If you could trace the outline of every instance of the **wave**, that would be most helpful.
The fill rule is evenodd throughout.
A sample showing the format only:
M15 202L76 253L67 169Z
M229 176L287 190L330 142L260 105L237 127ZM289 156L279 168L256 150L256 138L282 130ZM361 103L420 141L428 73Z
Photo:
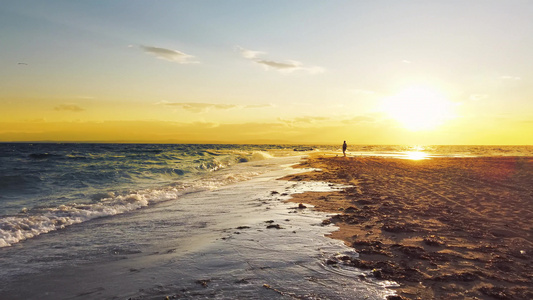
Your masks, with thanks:
M0 175L0 191L13 190L15 191L21 189L31 189L36 188L36 185L43 181L42 180L41 177L36 175L29 174L27 175Z
M260 151L247 152L237 151L232 151L224 157L224 153L216 153L212 151L206 151L210 156L203 161L199 159L194 162L200 163L196 168L200 170L215 171L228 167L236 163L241 163L253 161L258 161L272 158L274 157L266 152Z
M205 162L201 162L197 167L197 169L201 170L214 171L218 170L227 166L229 165L221 162L216 159L212 159L210 160Z
M93 203L72 203L51 207L28 209L23 209L19 214L0 218L0 248L10 246L24 240L43 234L97 218L112 216L140 209L153 204L176 199L185 194L208 190L232 183L249 179L261 173L249 172L227 173L200 179L187 183L174 183L158 189L146 189L131 193L119 194L111 192L95 194L92 198Z
M77 160L87 160L90 158L87 156L82 155L76 154L78 155L74 154L70 154L66 155L67 160L68 159Z
M236 151L232 154L235 155L236 162L240 163L252 161L258 161L273 158L273 156L266 152L262 151L254 151L250 153L240 151Z
M273 158L273 156L266 152L260 151L255 151L252 153L251 160L254 161L263 160Z
M17 152L0 162L0 194L0 243L0 247L5 247L42 234L101 217L111 216L136 210L160 202L178 198L183 194L215 188L230 183L245 180L262 172L262 168L250 168L241 163L268 159L273 157L263 150L269 147L216 145L145 145L71 144L67 145L45 144L36 145L24 144L15 146L8 145L0 146L0 154ZM234 167L243 171L235 171Z
M6 217L0 220L0 247L9 246L20 241L34 237L44 233L64 228L67 226L87 221L95 218L115 215L134 210L147 206L151 203L174 199L178 196L177 191L175 190L142 192L132 194L101 199L98 203L86 204L77 204L75 203L56 207L36 209L32 211L24 211L22 215Z
M59 155L52 154L48 153L32 153L28 155L29 158L34 159L40 160L45 159L56 157L59 157Z

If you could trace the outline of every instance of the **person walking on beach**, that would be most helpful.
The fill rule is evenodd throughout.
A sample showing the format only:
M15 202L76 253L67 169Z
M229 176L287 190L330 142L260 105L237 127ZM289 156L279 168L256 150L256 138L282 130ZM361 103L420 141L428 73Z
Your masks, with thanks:
M346 157L346 153L347 145L345 140L342 147L344 157Z

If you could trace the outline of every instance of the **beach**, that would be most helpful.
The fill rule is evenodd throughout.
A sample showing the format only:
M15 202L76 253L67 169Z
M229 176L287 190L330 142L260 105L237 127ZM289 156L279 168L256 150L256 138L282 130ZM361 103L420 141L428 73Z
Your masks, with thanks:
M359 253L360 257L341 257L327 261L331 266L360 268L370 270L373 277L399 282L398 295L389 299L533 299L533 159L529 157L442 157L416 160L369 156L341 157L334 154L313 154L295 167L316 168L320 170L292 175L283 178L292 181L322 181L352 185L342 191L323 193L312 192L294 195L290 201L311 205L317 210L336 214L323 222L336 224L340 229L330 234L330 238L339 239Z
M358 257L357 253L340 241L326 236L339 228L322 222L331 215L287 202L292 196L306 192L324 193L341 191L347 186L315 181L294 182L276 179L310 170L291 168L301 160L300 155L247 162L218 170L194 181L197 185L214 187L183 193L170 200L156 202L144 207L126 212L92 219L33 237L0 249L0 299L134 299L138 300L185 299L360 299L382 300L395 293L389 287L396 283L370 276L370 271L348 267L344 268L327 264L338 257ZM252 170L258 174L246 180L234 181L239 176L243 176ZM232 183L220 185L221 181Z
M423 154L405 146L363 146L351 148L346 159L335 146L318 149L299 146L230 145L4 144L0 156L0 212L0 299L340 299L372 299L379 300L420 299L531 299L532 261L532 154L531 147L435 147Z

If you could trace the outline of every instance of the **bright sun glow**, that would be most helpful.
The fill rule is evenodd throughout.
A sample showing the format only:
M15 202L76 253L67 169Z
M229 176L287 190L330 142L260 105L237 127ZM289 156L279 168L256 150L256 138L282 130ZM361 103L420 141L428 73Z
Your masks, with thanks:
M424 152L418 151L408 151L410 152L406 152L405 157L406 159L415 160L421 160L426 159L428 158L428 154Z
M417 86L408 88L389 98L385 99L383 109L387 114L408 129L413 131L430 130L435 128L453 117L452 103L441 93L433 89L426 87L421 87Z

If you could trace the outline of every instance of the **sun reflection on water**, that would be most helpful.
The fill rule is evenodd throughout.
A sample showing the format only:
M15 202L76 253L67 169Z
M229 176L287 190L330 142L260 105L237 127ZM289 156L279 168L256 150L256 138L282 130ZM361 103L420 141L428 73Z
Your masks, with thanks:
M426 153L421 151L409 151L405 153L405 158L411 160L419 160L428 159L429 157L430 156Z

